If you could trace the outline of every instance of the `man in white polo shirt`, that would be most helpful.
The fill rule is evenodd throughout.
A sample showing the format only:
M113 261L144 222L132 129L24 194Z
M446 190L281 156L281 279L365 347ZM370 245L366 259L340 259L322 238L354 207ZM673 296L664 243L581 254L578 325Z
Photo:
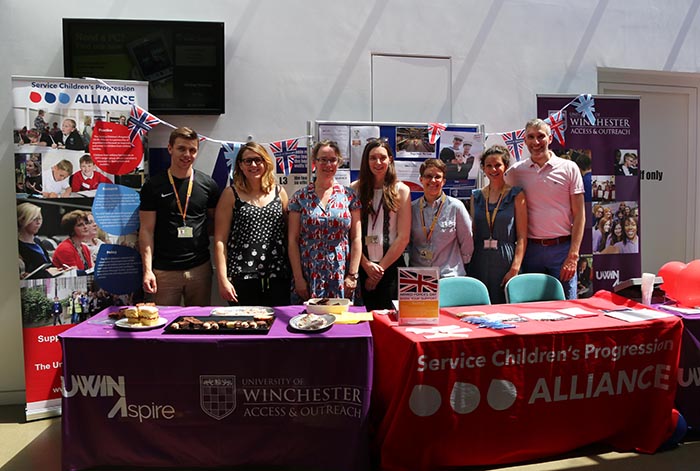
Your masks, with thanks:
M585 223L584 188L580 171L575 163L557 156L548 149L553 137L549 125L539 118L528 121L525 127L525 143L530 153L530 158L511 166L505 174L507 183L513 186L521 186L524 190L528 204L528 242L522 265L523 273L546 273L556 277L562 282L567 299L577 299L577 264Z

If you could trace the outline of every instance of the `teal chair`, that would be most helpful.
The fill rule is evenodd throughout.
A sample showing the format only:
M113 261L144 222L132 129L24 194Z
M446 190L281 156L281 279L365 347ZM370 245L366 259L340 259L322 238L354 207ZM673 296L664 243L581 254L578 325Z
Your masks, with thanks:
M559 280L551 275L538 273L519 274L510 279L506 284L505 289L506 301L509 303L520 303L540 301L559 300L565 300L565 294L562 286Z
M479 280L475 278L466 276L443 278L439 280L439 307L465 306L472 305L487 305L491 304L489 294L486 286Z

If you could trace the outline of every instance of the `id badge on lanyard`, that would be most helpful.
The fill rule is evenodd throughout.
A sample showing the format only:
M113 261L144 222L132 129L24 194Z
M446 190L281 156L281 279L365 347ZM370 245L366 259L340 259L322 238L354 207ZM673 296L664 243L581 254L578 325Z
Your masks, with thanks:
M432 247L428 246L419 249L419 254L422 259L428 262L432 262L433 258L433 252Z
M494 239L486 239L482 242L484 242L484 249L489 250L494 250L498 248L498 241Z
M188 226L181 226L177 228L178 238L193 238L193 228Z

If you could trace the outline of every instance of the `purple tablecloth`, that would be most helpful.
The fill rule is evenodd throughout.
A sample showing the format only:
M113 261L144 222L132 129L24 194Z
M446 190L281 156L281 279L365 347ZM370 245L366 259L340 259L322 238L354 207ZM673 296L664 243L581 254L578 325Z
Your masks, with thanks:
M684 325L679 363L678 378L678 386L676 396L676 406L691 427L700 427L700 315L696 314L688 315L682 314L675 311L669 311L682 319ZM662 304L657 308L664 309Z
M302 305L274 309L277 317L268 335L176 335L164 333L163 328L145 331L123 331L102 323L107 318L108 310L60 335L63 349L64 396L62 403L62 466L65 471L106 465L155 467L282 466L323 470L368 470L367 419L372 383L373 344L368 322L352 325L334 325L326 332L311 334L293 332L288 327L288 320L303 310ZM169 320L182 315L208 315L211 309L162 307L159 314Z

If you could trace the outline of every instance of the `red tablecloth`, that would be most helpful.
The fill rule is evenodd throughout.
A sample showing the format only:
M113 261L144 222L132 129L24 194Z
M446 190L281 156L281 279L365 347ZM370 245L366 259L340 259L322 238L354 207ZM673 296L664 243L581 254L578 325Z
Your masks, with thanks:
M676 397L676 407L683 416L690 427L696 428L700 427L700 314L683 314L673 310L671 306L658 305L659 310L671 309L667 310L682 319L684 327L679 363L678 380L678 387Z
M682 325L677 317L631 323L605 316L601 310L643 306L608 292L600 292L591 298L582 300L442 309L440 326L455 324L473 329L468 338L429 339L410 332L386 316L376 316L372 326L375 349L375 377L372 406L375 431L375 450L379 455L382 470L428 470L442 467L509 463L559 454L594 442L604 442L620 450L655 451L670 434ZM481 329L459 321L452 313L475 310L490 313L519 313L549 312L568 307L579 307L599 315L594 317L557 321L527 321L507 330Z

